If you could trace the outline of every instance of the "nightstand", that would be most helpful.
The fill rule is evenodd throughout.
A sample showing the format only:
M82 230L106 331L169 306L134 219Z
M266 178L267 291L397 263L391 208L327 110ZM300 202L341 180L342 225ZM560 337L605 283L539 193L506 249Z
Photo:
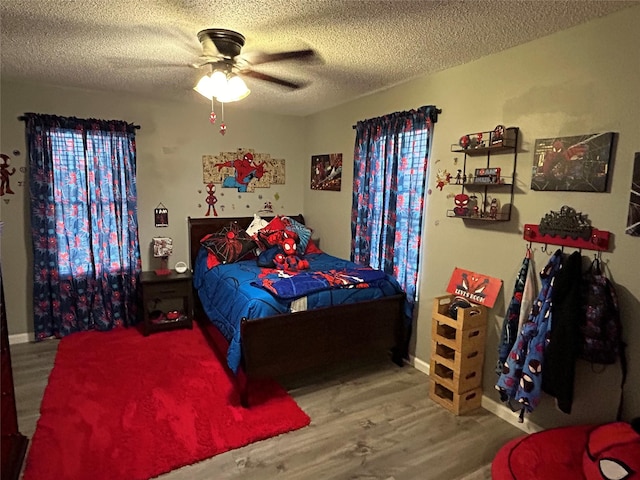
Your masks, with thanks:
M180 328L192 328L193 313L192 276L189 271L181 274L174 271L167 275L158 275L153 271L145 271L140 274L140 286L142 290L143 326L143 331L145 336L155 332Z

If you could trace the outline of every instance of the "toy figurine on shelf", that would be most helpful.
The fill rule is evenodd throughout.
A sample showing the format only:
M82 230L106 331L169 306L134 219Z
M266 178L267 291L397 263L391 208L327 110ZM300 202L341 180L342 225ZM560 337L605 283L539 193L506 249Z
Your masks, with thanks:
M458 169L457 172L455 179L456 179L456 184L460 184L462 179L462 170L460 169Z
M503 125L497 125L493 131L491 135L491 144L494 145L502 145L504 136L505 128Z
M484 147L483 137L483 133L481 132L479 132L475 134L475 147L477 148Z
M455 195L454 200L455 205L454 210L454 215L464 217L469 216L469 210L468 206L469 202L469 196L463 193Z
M498 213L498 201L496 198L492 198L489 207L489 218L496 220Z
M476 218L479 216L478 197L475 195L471 195L469 198L468 207L469 215Z

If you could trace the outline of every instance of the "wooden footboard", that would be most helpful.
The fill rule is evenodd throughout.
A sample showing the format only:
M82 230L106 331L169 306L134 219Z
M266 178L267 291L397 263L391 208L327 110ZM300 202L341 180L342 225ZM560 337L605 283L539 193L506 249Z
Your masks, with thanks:
M404 294L352 304L329 307L257 319L243 320L241 324L243 374L236 378L242 404L248 406L248 386L252 377L276 377L312 368L380 352L391 352L393 361L399 365L403 364L402 352L405 340ZM195 261L200 239L205 235L216 231L235 219L245 228L250 224L251 218L239 218L189 219L190 253L192 266ZM194 292L195 318L201 324L203 332L208 335L212 326L203 309L196 292ZM304 222L302 216L295 216L296 220ZM227 360L217 352L225 365ZM214 344L210 337L210 344Z
M404 295L397 295L392 297L346 305L330 307L261 319L242 320L241 328L244 369L248 376L276 376L297 372L310 368L350 359L377 352L400 352L404 340L403 317ZM393 361L402 362L397 356Z

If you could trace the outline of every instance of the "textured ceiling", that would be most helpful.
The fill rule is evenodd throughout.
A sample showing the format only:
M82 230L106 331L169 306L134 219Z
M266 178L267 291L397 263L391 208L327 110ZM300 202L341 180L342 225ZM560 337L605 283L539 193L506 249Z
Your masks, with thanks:
M322 62L285 62L256 66L256 70L288 79L310 82L304 89L293 91L250 78L245 81L253 93L237 107L296 115L307 115L405 81L418 75L440 71L576 25L638 3L638 1L593 0L466 0L398 1L329 0L1 0L0 5L1 37L1 75L6 78L113 91L143 92L148 96L188 100L206 103L192 88L204 72L191 67L202 52L196 33L204 28L219 27L241 32L247 39L242 54L312 48L322 57Z

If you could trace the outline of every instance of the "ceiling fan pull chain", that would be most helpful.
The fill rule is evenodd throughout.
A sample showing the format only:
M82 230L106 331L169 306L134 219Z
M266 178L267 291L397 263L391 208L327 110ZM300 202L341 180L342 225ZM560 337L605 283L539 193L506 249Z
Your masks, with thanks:
M226 133L227 126L226 125L224 122L224 102L221 102L222 120L222 122L220 126L220 134L224 136Z
M211 111L210 115L209 120L212 125L215 124L217 117L217 116L214 110L214 101L212 97L211 102Z

